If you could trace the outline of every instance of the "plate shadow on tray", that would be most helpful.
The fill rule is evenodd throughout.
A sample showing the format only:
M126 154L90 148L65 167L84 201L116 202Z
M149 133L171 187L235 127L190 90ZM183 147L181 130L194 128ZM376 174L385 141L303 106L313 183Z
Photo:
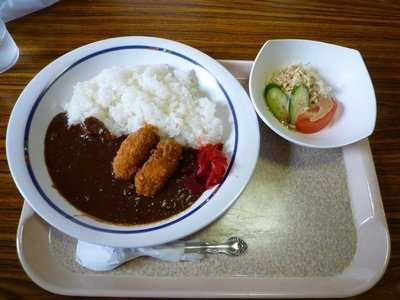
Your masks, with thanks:
M263 123L259 118L260 130L260 159L264 159L278 163L288 165L290 160L291 152L291 147L290 143L276 134L266 126Z
M308 168L312 166L315 168L320 168L320 167L336 161L341 154L341 148L323 149L311 148L293 144L276 134L260 121L260 155L259 159L263 159L289 167L297 169ZM341 107L339 106L340 113L342 113Z

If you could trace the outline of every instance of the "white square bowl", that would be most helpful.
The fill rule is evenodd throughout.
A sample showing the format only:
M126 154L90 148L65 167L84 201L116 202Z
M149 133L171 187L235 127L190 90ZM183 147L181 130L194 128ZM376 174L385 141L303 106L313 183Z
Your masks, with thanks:
M321 42L306 40L286 39L288 40L271 40L266 42L258 53L250 74L249 87L252 102L260 118L275 132L291 142L304 146L319 148L332 148L339 147L353 143L371 135L374 129L376 120L376 101L374 89L368 72L361 55L357 50ZM267 78L275 71L286 65L294 63L302 63L316 70L326 83L333 88L332 94L338 101L338 109L330 125L315 134L304 134L287 128L278 121L267 108L264 97L264 91Z

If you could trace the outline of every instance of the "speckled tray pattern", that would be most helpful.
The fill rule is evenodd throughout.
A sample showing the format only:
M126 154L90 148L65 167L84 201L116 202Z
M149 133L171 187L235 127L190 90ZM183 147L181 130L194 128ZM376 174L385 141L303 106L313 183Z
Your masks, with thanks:
M206 239L221 239L234 234L241 234L251 246L247 255L237 258L210 256L199 264L181 263L175 264L146 259L138 259L113 272L98 273L88 272L74 263L74 240L51 228L25 202L21 214L16 240L18 257L27 275L42 288L57 294L82 296L144 297L223 298L332 298L353 296L364 292L376 284L385 271L390 257L390 240L373 160L367 139L336 150L311 150L290 146L263 127L262 132L263 143L259 163L253 179L243 194L225 216L195 236ZM246 87L252 62L236 60L219 60Z
M182 262L176 263L163 262L148 258L139 258L126 264L111 273L135 276L161 277L208 276L296 277L331 276L341 273L350 263L356 250L357 242L356 231L353 221L343 156L341 149L323 150L305 148L291 144L274 134L261 124L261 144L260 157L254 174L248 186L234 205L226 214L207 228L191 237L206 240L223 240L235 234L245 239L249 247L248 253L240 257L233 257L209 255L199 263ZM78 265L74 260L75 240L54 229L50 229L50 242L51 252L64 267L73 272L92 273Z

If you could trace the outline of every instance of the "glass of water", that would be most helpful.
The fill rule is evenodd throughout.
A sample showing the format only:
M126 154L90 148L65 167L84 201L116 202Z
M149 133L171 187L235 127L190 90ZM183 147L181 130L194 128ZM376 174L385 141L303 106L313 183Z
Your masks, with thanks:
M3 21L0 18L0 73L4 72L10 68L15 64L18 59L19 55L19 49L11 36L7 30L7 29Z

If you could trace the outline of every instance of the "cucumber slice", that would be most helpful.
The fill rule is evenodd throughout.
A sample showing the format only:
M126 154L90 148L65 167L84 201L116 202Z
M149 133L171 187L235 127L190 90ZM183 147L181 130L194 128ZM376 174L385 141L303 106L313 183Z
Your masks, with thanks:
M289 101L288 98L278 85L274 84L268 84L265 89L264 94L265 99L268 107L275 117L282 122L287 123L289 118L288 105Z
M291 124L295 124L296 119L298 115L306 111L310 104L309 94L308 90L306 86L302 84L302 85L295 86L292 91L291 95L289 99L289 112L290 122Z

